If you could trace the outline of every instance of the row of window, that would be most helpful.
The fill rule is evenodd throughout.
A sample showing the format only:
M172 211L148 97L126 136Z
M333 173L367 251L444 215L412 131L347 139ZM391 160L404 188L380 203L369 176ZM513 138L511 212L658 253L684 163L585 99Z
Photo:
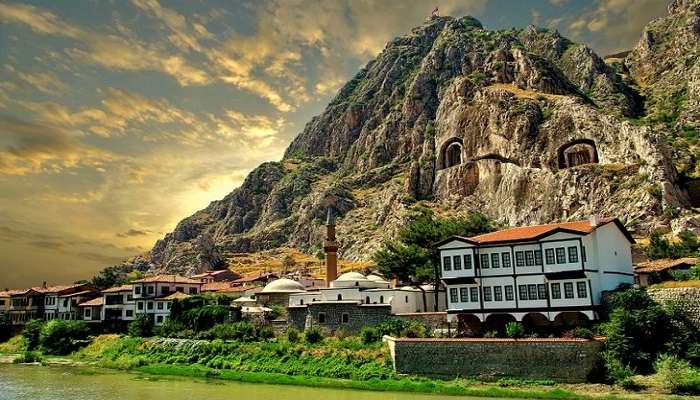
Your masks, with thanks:
M481 288L484 302L499 301L514 301L514 289L513 285L506 285L504 286L485 286ZM547 300L547 284L525 284L523 285L518 285L519 300L523 301L534 300ZM450 303L458 303L479 302L479 287L462 287L460 288L450 288ZM584 299L588 297L587 283L584 281L576 282L576 298ZM550 283L550 291L552 299L562 299L562 283ZM574 299L574 282L565 282L563 285L565 299Z
M144 286L143 293L147 295L153 295L155 292L155 286L150 285L148 286ZM162 286L161 289L161 295L166 295L171 293L169 286ZM134 292L137 296L142 294L142 287L137 285L138 286L134 286ZM189 287L189 294L197 294L199 290L195 287ZM184 287L176 287L175 291L178 292L185 293Z
M171 302L163 303L165 302L156 302L157 306L156 306L158 310L163 310L165 309L170 310L171 306ZM154 308L154 302L146 302L146 309L149 310L153 310ZM139 310L143 310L144 308L144 302L137 302L137 309Z
M563 247L545 249L545 261L547 265L560 264L575 263L579 262L578 247L572 246L567 248ZM480 267L483 269L494 268L508 268L512 267L511 252L503 252L501 253L494 253L480 254ZM473 268L472 255L468 255L443 256L443 271L460 270L469 270ZM542 250L515 251L515 263L516 267L537 266L542 265ZM585 252L585 247L583 247L582 256L583 261L586 261Z

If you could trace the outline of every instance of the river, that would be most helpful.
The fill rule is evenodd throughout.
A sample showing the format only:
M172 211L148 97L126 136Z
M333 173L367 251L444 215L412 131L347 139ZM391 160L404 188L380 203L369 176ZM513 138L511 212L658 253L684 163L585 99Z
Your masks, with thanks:
M202 380L191 378L153 376L107 370L74 367L10 365L0 365L0 400L187 400L205 399L210 400L395 400L456 400L456 396L426 395L407 393L373 392L292 386L253 384L214 380Z

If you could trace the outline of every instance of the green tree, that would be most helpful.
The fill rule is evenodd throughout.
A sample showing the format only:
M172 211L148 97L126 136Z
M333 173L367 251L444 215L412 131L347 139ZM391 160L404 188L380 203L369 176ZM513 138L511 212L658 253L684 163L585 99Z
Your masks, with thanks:
M154 322L153 321L153 316L148 314L140 314L128 325L128 332L130 336L137 337L149 337L153 335Z
M86 322L82 321L67 321L55 319L47 322L42 326L39 339L42 351L51 354L65 355L75 350L79 347L80 341L86 340L90 334L90 330Z
M413 208L406 226L400 230L397 240L389 240L384 242L382 248L373 255L373 259L380 271L387 276L407 282L429 282L435 280L436 268L439 262L439 255L435 243L455 235L472 236L492 230L490 221L482 214L475 212L471 213L466 216L448 217L437 216L432 210L420 202Z
M35 319L26 322L21 335L25 338L27 345L27 350L33 350L37 348L40 343L40 339L39 341L41 330L43 325L43 321Z

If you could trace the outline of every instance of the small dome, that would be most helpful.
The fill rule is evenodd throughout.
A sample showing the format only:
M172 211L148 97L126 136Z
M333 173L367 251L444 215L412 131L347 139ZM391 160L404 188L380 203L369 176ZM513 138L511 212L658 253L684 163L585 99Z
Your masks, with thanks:
M367 279L365 276L360 273L352 271L353 272L347 272L340 275L336 280L337 281L366 281Z
M281 278L271 282L265 286L261 293L292 293L301 292L305 291L303 285L298 282L285 278Z
M369 280L376 282L386 283L388 281L377 275L371 274L366 277Z

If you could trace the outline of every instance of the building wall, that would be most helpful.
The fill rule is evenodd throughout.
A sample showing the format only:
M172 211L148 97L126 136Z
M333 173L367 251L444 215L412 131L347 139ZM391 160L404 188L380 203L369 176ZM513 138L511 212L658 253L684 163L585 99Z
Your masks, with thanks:
M397 339L390 337L384 337L390 350L395 370L399 373L453 378L458 376L497 379L501 377L511 377L527 379L551 379L563 382L584 382L587 378L600 364L599 354L601 342L578 339L524 339L520 340L502 339Z
M416 321L434 329L444 329L447 323L446 316L446 312L422 312L420 313L407 313L393 314L392 317L407 321Z
M660 303L674 302L678 302L686 313L689 320L700 330L700 288L694 287L688 287L686 288L674 288L652 289L648 289L649 295L656 301Z
M325 330L333 332L340 330L347 333L353 334L358 333L366 326L373 326L387 320L391 315L391 307L388 305L364 305L353 303L316 303L303 307L293 307L288 309L288 325L298 330L302 330L309 327L319 327ZM325 322L321 322L319 315L323 313L325 316ZM347 314L348 318L347 322L343 322L343 314ZM308 317L309 326L307 326L307 315Z

